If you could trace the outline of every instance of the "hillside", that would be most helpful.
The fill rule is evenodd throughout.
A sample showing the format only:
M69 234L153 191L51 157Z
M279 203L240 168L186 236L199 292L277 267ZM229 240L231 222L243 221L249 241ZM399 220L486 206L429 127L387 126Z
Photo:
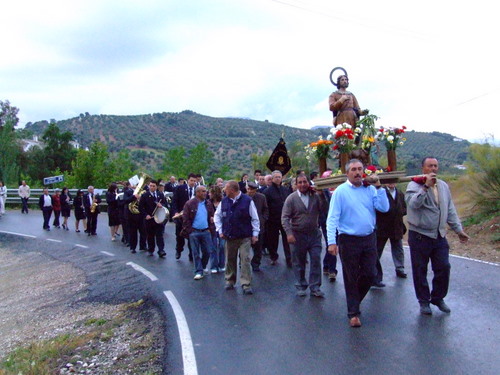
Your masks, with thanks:
M261 155L272 151L284 131L288 147L297 142L305 144L314 140L324 129L311 130L296 128L264 121L235 118L214 118L187 110L179 113L159 113L144 115L126 116L82 114L78 117L56 122L62 131L69 131L74 134L75 138L83 147L87 147L93 142L98 140L106 144L112 153L125 148L131 150L132 158L141 165L154 168L159 167L167 149L180 146L190 149L199 142L206 142L220 165L227 163L234 171L250 171L251 167L250 155L254 153ZM408 166L408 173L419 167L420 159L426 155L434 155L439 159L443 169L449 169L454 165L463 163L467 156L467 149L470 143L466 141L457 142L452 135L434 132L426 133L412 131L407 133L407 142L398 152L400 159ZM47 121L26 124L26 131L40 136L48 125Z

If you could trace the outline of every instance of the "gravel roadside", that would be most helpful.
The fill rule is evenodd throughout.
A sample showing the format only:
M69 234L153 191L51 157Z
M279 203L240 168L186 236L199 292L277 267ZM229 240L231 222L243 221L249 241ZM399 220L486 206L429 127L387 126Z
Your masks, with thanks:
M58 244L52 244L46 249L28 250L34 247L35 241L0 234L0 363L5 361L16 347L26 347L32 343L41 343L59 337L77 338L82 342L59 359L51 373L114 374L163 374L163 359L165 355L165 324L162 312L154 298L146 288L141 277L116 262L97 260L95 255L77 256L83 261L78 266L67 260L73 250Z

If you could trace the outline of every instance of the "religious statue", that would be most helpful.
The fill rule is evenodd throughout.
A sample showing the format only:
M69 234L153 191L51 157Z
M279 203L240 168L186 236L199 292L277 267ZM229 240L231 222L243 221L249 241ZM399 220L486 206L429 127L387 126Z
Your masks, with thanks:
M333 124L336 125L346 123L352 126L353 131L354 130L357 122L361 116L367 115L369 111L366 109L361 111L357 100L353 93L346 90L349 85L349 80L346 71L342 68L338 67L333 69L330 75L331 82L337 87L337 91L333 92L329 97L329 107L333 114ZM336 83L332 80L332 74L338 69L342 70L345 74L338 76Z

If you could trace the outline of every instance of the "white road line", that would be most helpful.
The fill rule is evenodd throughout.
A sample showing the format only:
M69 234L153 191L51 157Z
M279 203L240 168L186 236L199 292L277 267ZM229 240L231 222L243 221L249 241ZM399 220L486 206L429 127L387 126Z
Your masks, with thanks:
M142 267L132 262L128 262L127 265L129 265L136 270L142 273L146 276L152 281L157 281L158 279L156 276L149 271Z
M184 373L186 375L196 375L198 374L196 361L193 344L190 332L185 315L179 303L174 295L171 291L164 291L164 293L171 305L177 322L178 328L181 344L183 361Z
M486 264L494 266L500 266L500 264L492 262L485 261L467 257L457 255L453 254L449 254L449 256L461 259L472 261L484 264ZM409 246L405 246L407 245L403 246L405 250L409 250Z
M4 233L9 234L21 236L31 238L36 238L36 236L24 234L15 232L5 231L0 231L0 233Z
M496 266L500 266L499 264L476 259L466 257L452 254L450 254L451 257L455 257L456 258L468 260L480 263Z
M61 240L49 239L45 239L48 241L60 243L63 242Z
M114 254L106 251L102 251L100 252L106 255L114 257L116 255Z
M88 246L83 245L79 244L75 244L75 247L86 248L88 248Z

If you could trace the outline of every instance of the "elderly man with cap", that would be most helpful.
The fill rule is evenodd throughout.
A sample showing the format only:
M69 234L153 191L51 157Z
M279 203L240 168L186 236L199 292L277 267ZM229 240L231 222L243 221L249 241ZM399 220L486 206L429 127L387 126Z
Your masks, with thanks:
M262 256L262 247L264 238L265 230L265 224L269 216L269 212L265 195L259 192L258 191L258 185L253 182L248 182L247 190L247 194L251 197L256 207L259 219L260 225L260 230L258 240L252 247L254 253L253 257L251 261L252 268L254 272L259 272Z

